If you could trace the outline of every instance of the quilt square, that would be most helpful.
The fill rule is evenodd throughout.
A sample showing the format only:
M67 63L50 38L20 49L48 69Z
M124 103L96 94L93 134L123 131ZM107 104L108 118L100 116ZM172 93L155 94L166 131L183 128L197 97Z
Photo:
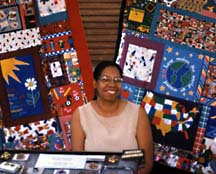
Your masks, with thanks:
M192 172L196 173L196 171L201 171L203 173L216 173L216 165L215 161L216 147L216 139L212 139L210 138L204 137L202 143L201 148L200 146L200 151L196 158L197 159L192 166L194 166Z
M181 149L188 150L192 151L200 117L201 109L199 105L191 102L187 102L183 100L174 100L166 96L157 94L149 91L147 91L144 97L141 105L146 111L152 125L153 137L155 143L159 143L167 145ZM166 105L170 105L169 113Z
M0 60L1 72L3 76L4 80L4 86L7 93L7 99L9 104L9 108L11 119L14 120L20 119L26 117L31 117L36 115L43 114L45 110L44 109L43 102L39 85L38 76L37 76L33 59L33 55L29 54L18 56L15 57L2 60ZM16 70L18 71L13 71Z
M80 88L78 83L77 82L75 83L54 88L53 88L50 90L51 94L52 94L54 107L57 112L58 117L59 116L62 116L72 114L73 111L79 106L83 105L83 98L81 94Z
M117 53L116 51L114 61L115 59L116 63L120 64L122 56L121 57L124 47L125 37L130 35L135 37L142 38L146 38L147 40L148 36L145 34L141 33L137 33L132 30L126 29L122 31L121 36L120 38L119 36L119 46L115 49L117 49Z
M122 98L138 104L142 104L141 103L144 96L145 90L146 89L138 87L124 82L122 85L121 99Z
M148 1L150 0L142 0L140 1L126 1L125 8L123 16L124 20L123 21L123 25L124 29L127 29L132 30L139 33L149 34L150 30L151 23L153 19L154 12L156 7L156 4L153 2Z
M0 3L0 7L3 6L15 5L17 2L16 1L18 0L9 0L11 1L5 0L1 0ZM21 1L22 0L20 0L20 1Z
M44 71L47 82L47 86L50 87L56 87L69 84L69 82L66 68L65 63L63 56L64 55L56 55L58 56L54 56L45 58L43 63Z
M34 0L37 10L37 14L39 21L39 25L42 26L52 23L57 22L63 20L67 20L68 16L67 17L66 4L65 0L60 0L52 2L54 1L52 0L43 0L37 1L39 0Z
M77 52L76 51L72 52L64 53L64 59L65 63L68 76L68 78L71 84L72 83L79 82L83 81L83 79L81 75L80 64L79 60L77 56ZM84 83L80 84L81 88L85 88L81 85L84 85L82 84Z
M203 54L208 54L206 55L214 56L216 48L215 40L216 32L215 34L216 28L216 24L215 19L210 18L200 15L187 11L179 10L174 8L170 8L157 4L154 18L152 24L151 32L149 36L153 40L154 40L169 44L172 44L179 47L180 46L185 49L193 50L198 51Z
M23 26L23 29L26 29L38 27L37 26L36 14L35 7L33 1L27 1L25 2L19 2L20 14Z
M130 35L126 35L125 37L125 41L121 59L120 66L122 67L123 71L123 77L125 81L131 84L148 89L154 89L155 83L157 76L157 72L159 68L163 52L164 47L163 44L151 41L145 38L138 38L134 36Z
M216 7L215 9L216 2L211 0L207 0L207 3L205 0L204 3L201 14L205 16L206 16L216 19Z
M62 32L49 34L41 37L42 46L42 50L41 50L47 57L50 56L54 55L63 54L65 52L69 52L70 50L74 50L74 41L71 34L73 33L69 30L68 31L64 31Z
M0 34L2 33L9 32L19 30L23 29L22 28L22 24L20 15L19 6L17 5L14 6L2 8L0 8Z
M9 33L6 33L0 34L0 41L1 39L0 46L0 54L4 53L8 53L14 51L35 47L41 45L41 40L39 28L33 28L29 29L21 30L17 31L13 31ZM14 42L11 42L12 41Z
M0 85L0 90L2 91L0 94L0 100L4 101L1 106L3 113L4 126L12 126L26 123L36 121L42 119L51 117L50 104L48 98L48 92L44 80L43 72L41 70L41 62L39 58L39 53L37 47L28 49L20 50L17 52L12 52L9 54L0 54L0 64L1 68Z
M186 0L182 0L180 1L176 1L176 8L181 9L188 10L188 11L204 15L205 16L211 17L212 18L216 18L216 7L215 9L216 2L211 0L200 1Z
M166 45L163 57L161 64L157 81L155 91L162 94L171 96L186 100L199 102L201 95L201 90L203 87L203 83L205 76L201 75L206 73L209 61L209 56L207 56L194 52L175 47L174 46Z

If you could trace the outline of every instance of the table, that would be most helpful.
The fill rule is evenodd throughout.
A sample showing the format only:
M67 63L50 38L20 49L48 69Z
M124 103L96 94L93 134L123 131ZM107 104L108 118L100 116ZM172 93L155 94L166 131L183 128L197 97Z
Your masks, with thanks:
M13 173L18 174L135 174L137 170L138 162L139 160L132 158L122 159L122 153L117 153L95 152L65 152L63 151L59 152L29 151L20 151L12 150L10 151L0 151L1 159L0 163L4 163L6 165L14 165L18 164L20 166L18 170ZM5 174L11 172L0 171L0 174ZM7 159L1 157L6 157L8 153L10 157Z

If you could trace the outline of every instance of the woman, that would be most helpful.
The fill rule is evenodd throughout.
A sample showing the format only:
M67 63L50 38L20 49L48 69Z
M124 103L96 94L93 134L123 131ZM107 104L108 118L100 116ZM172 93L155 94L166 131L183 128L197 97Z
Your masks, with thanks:
M81 151L122 152L122 150L135 149L144 149L145 153L145 166L142 172L144 174L150 173L152 166L153 147L152 146L152 136L150 124L147 115L143 108L136 104L119 98L121 92L122 78L122 70L115 62L103 61L97 65L94 71L94 79L93 83L95 89L96 99L80 107L73 112L71 123L71 147L72 151Z

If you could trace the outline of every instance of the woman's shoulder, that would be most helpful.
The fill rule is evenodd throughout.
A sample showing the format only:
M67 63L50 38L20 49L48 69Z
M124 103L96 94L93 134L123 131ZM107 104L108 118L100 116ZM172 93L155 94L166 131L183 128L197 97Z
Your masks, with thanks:
M91 102L93 101L91 101L87 103L82 105L77 108L78 110L89 109L87 108L91 107Z
M128 100L126 100L127 104L128 105L135 108L139 108L142 107L138 104Z
M127 113L131 115L134 115L130 113L133 113L134 113L134 114L140 111L140 109L142 109L140 105L132 102L133 101L125 100L124 99L120 102L122 103L122 107L124 114Z
M80 115L80 112L83 112L88 111L88 110L91 106L90 102L87 103L77 107L73 112L72 115Z

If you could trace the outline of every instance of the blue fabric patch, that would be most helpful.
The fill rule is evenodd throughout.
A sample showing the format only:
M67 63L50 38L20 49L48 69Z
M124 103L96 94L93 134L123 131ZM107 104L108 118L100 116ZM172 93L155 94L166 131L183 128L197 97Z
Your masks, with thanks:
M185 50L168 45L166 45L159 72L157 82L155 89L155 92L183 99L186 100L199 102L201 95L199 91L198 90L199 85L203 87L203 83L200 83L200 81L203 81L202 78L201 74L203 69L206 65L206 60L204 55L198 53Z

